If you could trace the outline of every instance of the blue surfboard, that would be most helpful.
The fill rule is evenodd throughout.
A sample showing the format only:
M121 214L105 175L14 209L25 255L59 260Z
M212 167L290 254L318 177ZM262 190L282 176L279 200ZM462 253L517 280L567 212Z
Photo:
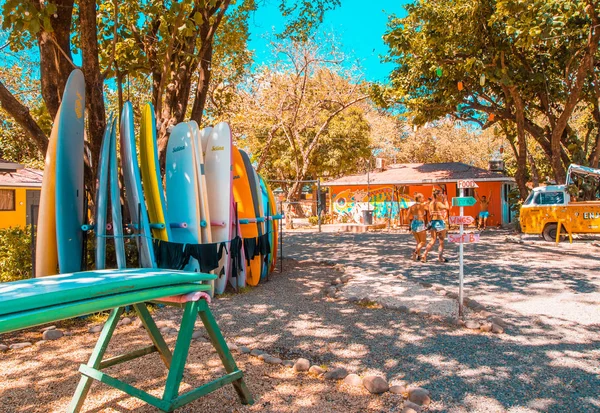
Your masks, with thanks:
M95 204L96 208L95 231L96 237L96 252L95 257L96 269L104 269L106 261L106 237L107 211L109 190L109 169L111 138L114 120L111 112L106 126L102 142L98 165L98 174L97 181L96 200Z
M76 69L70 75L67 81L61 105L61 114L58 129L58 136L56 154L56 227L58 260L60 273L68 273L80 271L82 262L83 232L81 227L84 222L84 126L85 100L85 80L81 70Z
M118 165L116 143L117 139L116 134L116 129L117 123L115 119L113 123L111 131L110 148L109 173L109 182L111 205L112 224L113 238L115 247L117 266L120 269L126 268L126 254L124 245L122 216L121 193L119 183Z
M127 204L129 211L131 220L132 230L136 237L138 248L140 266L146 268L153 268L156 266L152 244L152 234L150 230L149 222L141 183L141 179L136 148L133 113L133 108L131 102L126 101L122 109L120 129L121 157Z

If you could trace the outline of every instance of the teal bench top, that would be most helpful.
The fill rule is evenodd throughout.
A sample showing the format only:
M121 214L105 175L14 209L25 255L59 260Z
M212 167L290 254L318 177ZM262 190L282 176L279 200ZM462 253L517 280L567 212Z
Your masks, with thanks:
M0 315L4 315L38 309L85 300L92 300L123 293L132 293L136 291L201 282L216 279L216 275L210 274L170 270L141 268L141 269L102 270L71 273L5 283L0 284ZM199 285L196 290L205 291L211 288L207 285Z

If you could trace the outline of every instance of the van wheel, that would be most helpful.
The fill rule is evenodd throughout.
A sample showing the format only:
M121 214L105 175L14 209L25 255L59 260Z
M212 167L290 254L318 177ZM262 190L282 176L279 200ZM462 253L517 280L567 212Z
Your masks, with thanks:
M545 241L552 242L556 242L557 228L557 224L553 223L551 224L547 224L544 229L542 235ZM564 241L565 237L562 233L559 238L559 242L560 242ZM564 229L565 228L561 228L561 234Z

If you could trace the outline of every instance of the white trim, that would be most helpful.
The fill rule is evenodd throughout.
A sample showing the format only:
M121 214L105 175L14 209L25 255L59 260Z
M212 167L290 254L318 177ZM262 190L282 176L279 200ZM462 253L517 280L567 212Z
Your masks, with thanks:
M440 183L455 183L463 179L424 179L426 180L421 180L386 182L368 181L360 182L356 181L352 182L342 182L344 183L328 182L320 184L327 187L334 186L380 185L424 185ZM493 178L467 178L477 182L515 182L514 178L508 177L497 177Z
M10 184L0 183L0 189L19 188L40 188L41 190L42 184L40 183L26 183Z

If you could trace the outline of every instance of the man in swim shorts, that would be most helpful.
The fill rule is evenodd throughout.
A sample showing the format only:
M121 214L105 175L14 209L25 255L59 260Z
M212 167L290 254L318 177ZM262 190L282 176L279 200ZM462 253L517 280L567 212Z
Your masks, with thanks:
M447 262L447 259L443 257L445 237L447 233L447 229L445 221L448 215L449 206L447 196L437 189L433 191L433 199L429 205L429 210L432 221L430 222L432 239L428 244L421 259L422 262L426 262L427 255L434 245L436 240L439 240L438 259L441 262Z
M491 201L491 191L489 197L483 196L480 198L475 190L475 195L480 204L479 223L478 227L482 230L486 228L487 220L489 216L489 205Z
M423 201L423 195L419 193L415 193L415 203L409 209L409 214L412 219L410 227L417 245L412 255L412 259L415 261L420 259L420 250L425 246L427 233L424 218L425 220L426 207Z

